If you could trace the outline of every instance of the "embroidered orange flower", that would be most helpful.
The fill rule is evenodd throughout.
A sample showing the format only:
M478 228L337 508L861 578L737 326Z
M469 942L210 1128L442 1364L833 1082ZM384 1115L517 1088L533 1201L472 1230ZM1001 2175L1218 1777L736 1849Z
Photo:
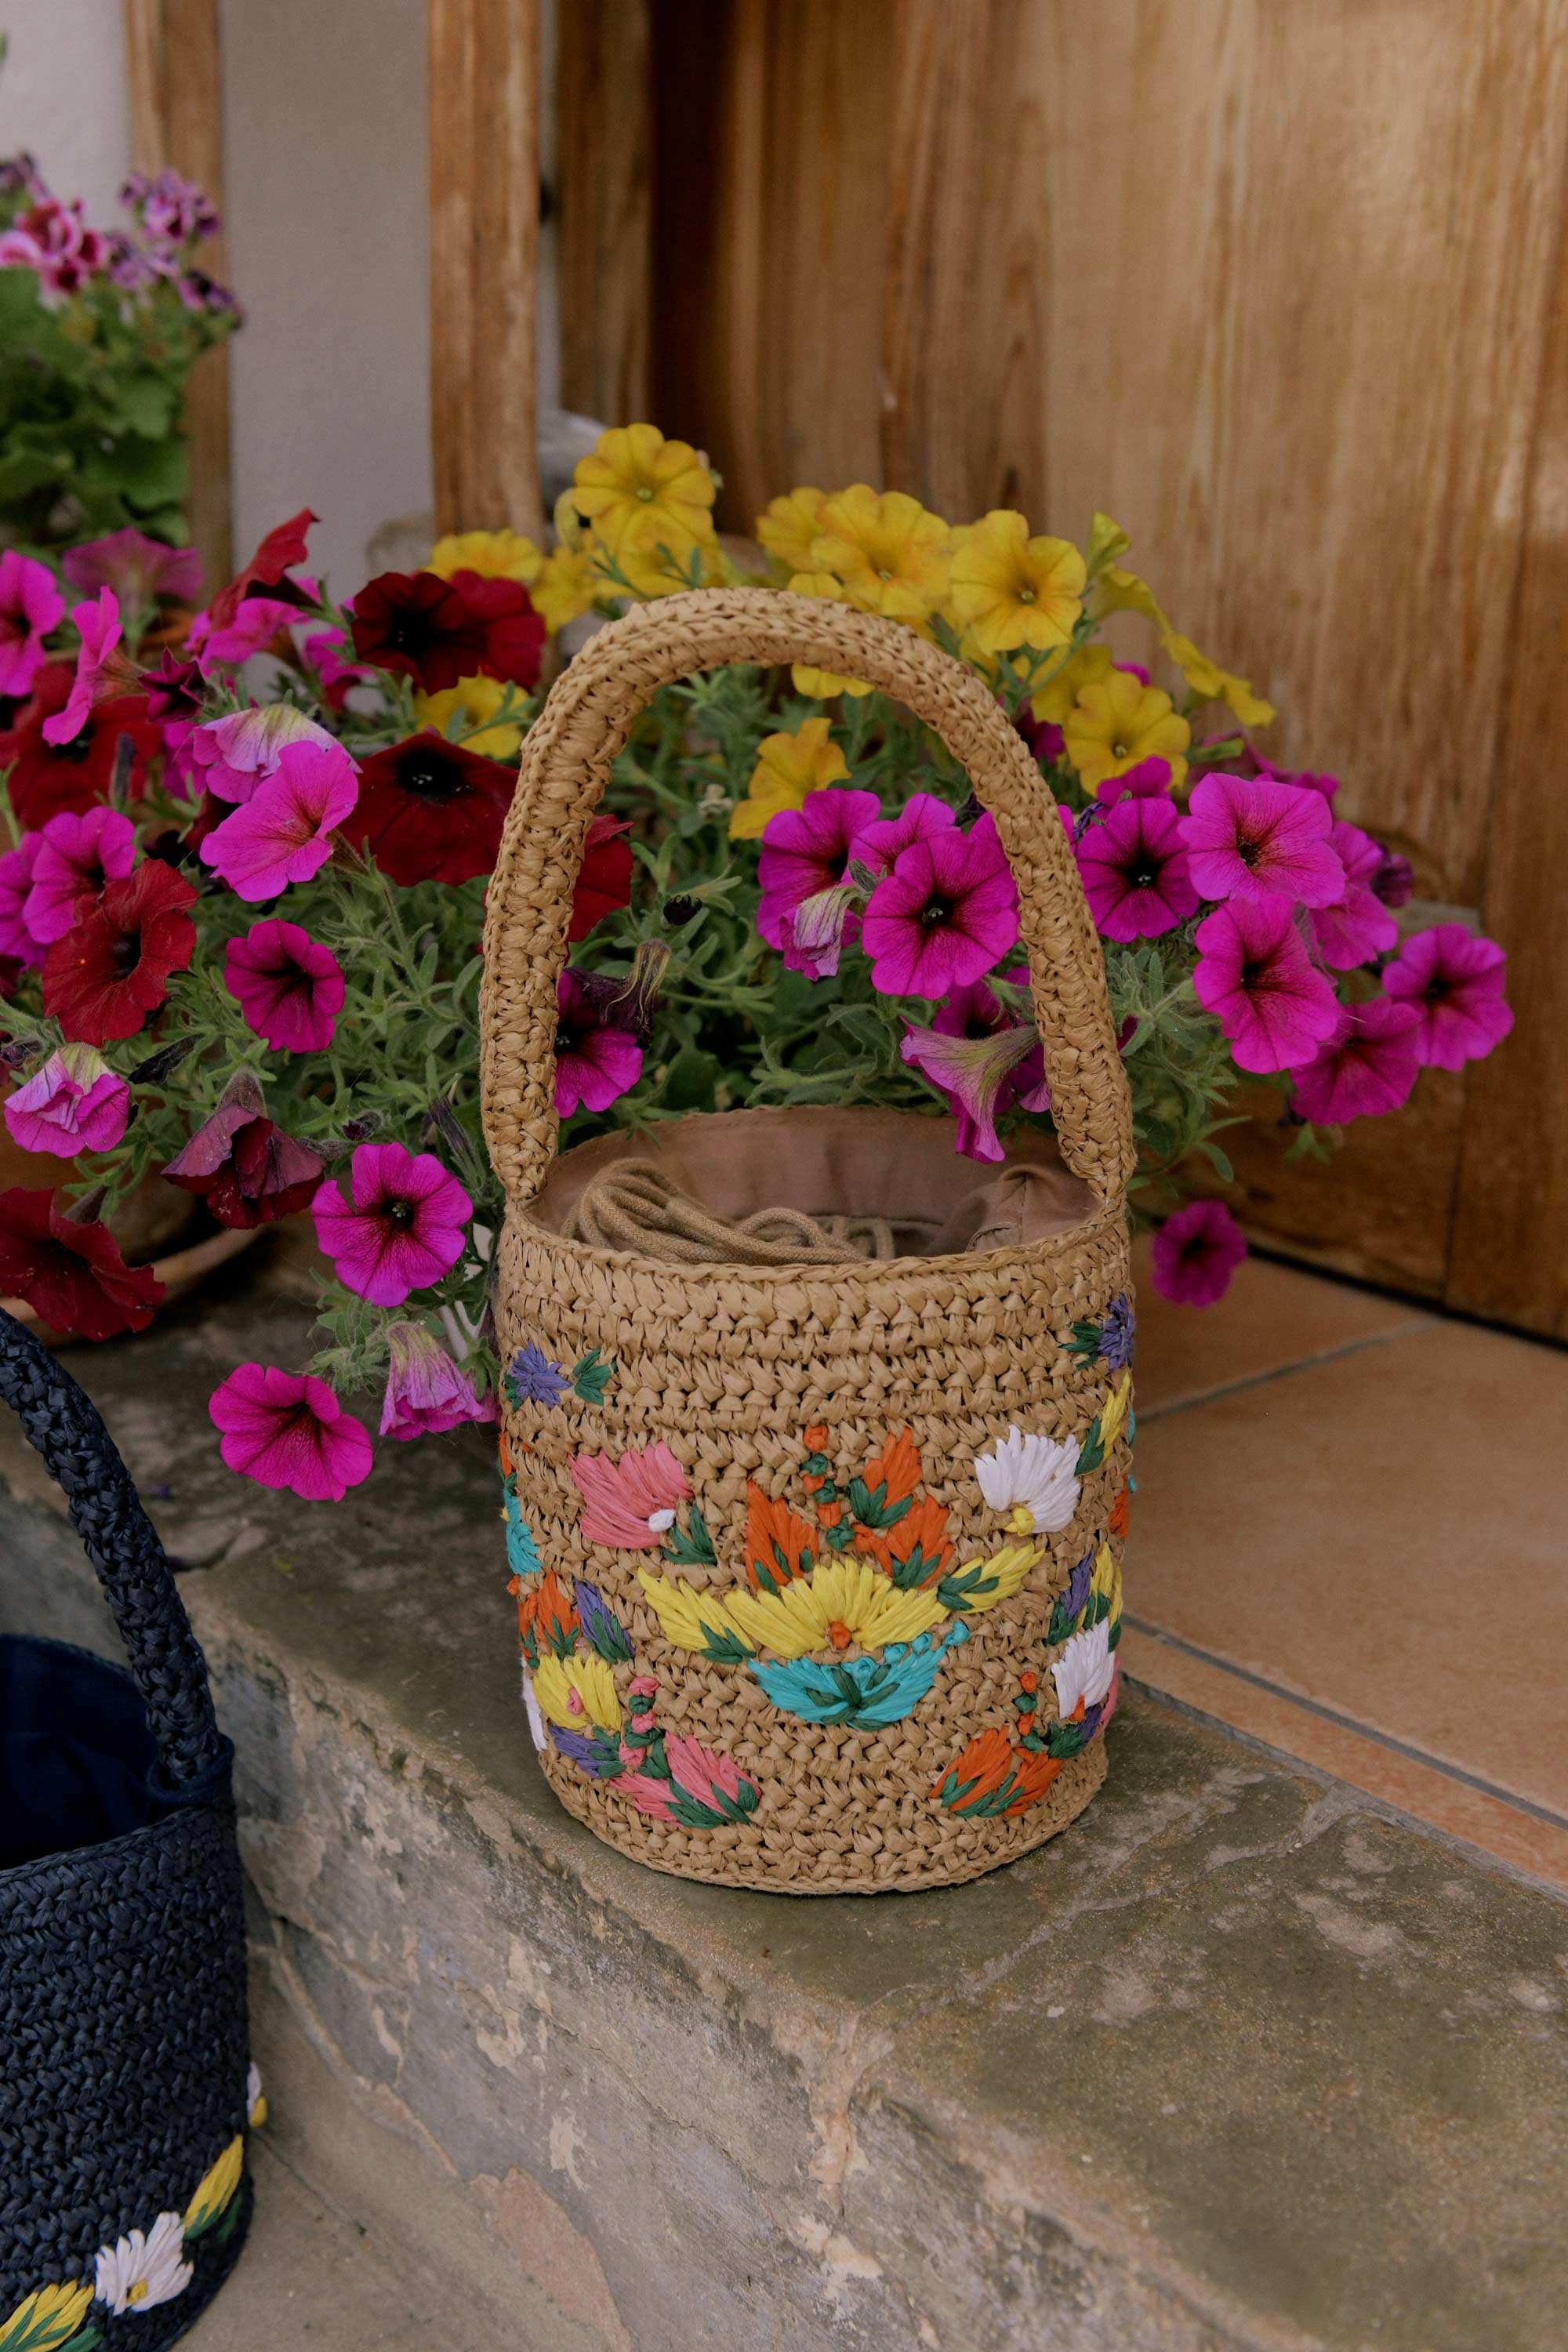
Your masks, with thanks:
M1050 1757L1041 1751L1022 1750L1012 1758L1016 1769L1016 1790L1004 1810L1007 1815L1022 1811L1039 1798L1062 1769L1061 1759Z
M874 1496L879 1487L885 1486L884 1507L895 1505L911 1496L921 1476L921 1467L911 1433L908 1428L888 1444L868 1465L864 1484Z
M927 1495L923 1496L890 1529L858 1528L855 1538L856 1550L873 1559L900 1587L921 1590L939 1581L947 1571L953 1547L946 1533L947 1509Z
M989 1727L971 1738L952 1765L932 1784L931 1798L943 1801L951 1811L963 1813L999 1790L1014 1766L1013 1752L1005 1733L995 1727ZM949 1787L954 1793L943 1797Z
M820 1453L826 1450L829 1433L827 1424L816 1423L807 1427L804 1433L805 1443L809 1453Z
M753 1481L749 1483L744 1568L753 1590L777 1591L797 1576L809 1572L814 1563L811 1549L813 1529L783 1502L765 1496Z
M1116 1538L1125 1538L1130 1522L1130 1486L1124 1484L1112 1507L1108 1521L1109 1532Z
M503 1476L511 1475L513 1469L513 1463L507 1437L503 1431L499 1439L499 1451L500 1466Z
M569 1600L554 1570L547 1570L531 1597L531 1621L547 1645L559 1655L568 1655L574 1646L578 1622L574 1602ZM523 1605L520 1605L520 1625Z

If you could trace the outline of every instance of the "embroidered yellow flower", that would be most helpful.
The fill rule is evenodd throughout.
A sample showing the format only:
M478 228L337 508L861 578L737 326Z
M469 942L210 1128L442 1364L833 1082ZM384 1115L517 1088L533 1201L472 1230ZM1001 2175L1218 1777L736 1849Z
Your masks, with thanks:
M1101 682L1110 675L1114 665L1110 648L1100 643L1085 644L1031 696L1031 709L1035 719L1062 727L1080 691L1087 686Z
M1103 1453L1108 1455L1121 1428L1131 1400L1131 1376L1130 1371L1124 1373L1121 1381L1110 1392L1099 1416Z
M1247 679L1226 671L1202 654L1191 639L1172 629L1162 637L1163 647L1183 673L1189 688L1203 699L1225 701L1243 726L1267 725L1277 715L1274 707L1256 694Z
M966 1616L984 1612L1013 1596L1045 1555L1042 1547L1033 1544L1016 1543L1005 1546L986 1559L968 1561L952 1573L952 1581L963 1596L962 1608Z
M757 761L745 797L732 810L729 827L730 838L759 838L772 817L784 810L799 811L809 793L847 778L849 772L841 750L829 740L827 718L813 717L794 732L781 731L768 735L759 743Z
M949 1613L931 1591L900 1591L878 1569L866 1562L839 1559L815 1569L808 1577L793 1579L777 1595L735 1590L726 1603L730 1617L752 1642L784 1660L826 1649L847 1649L852 1643L868 1650L892 1643L908 1643L943 1622Z
M681 1580L668 1580L646 1570L638 1570L638 1580L667 1639L678 1645L700 1653L708 1647L710 1636L745 1643L721 1597Z
M581 549L563 545L554 550L545 560L538 578L530 587L531 597L551 634L555 634L589 609L603 588L590 554Z
M1097 1555L1089 1596L1091 1601L1103 1596L1110 1604L1104 1614L1113 1622L1120 1616L1122 1601L1122 1578L1121 1563L1108 1545L1102 1545Z
M1068 644L1079 615L1087 573L1083 557L1068 541L1047 535L1029 537L1026 518L1016 510L996 509L954 533L948 608L983 651L995 653L1023 646L1039 650Z
M1102 781L1122 773L1150 756L1161 756L1170 763L1172 789L1179 786L1185 775L1190 730L1187 721L1175 713L1169 695L1114 667L1101 681L1082 687L1064 723L1067 751L1086 788L1093 792Z
M868 485L858 484L828 498L823 505L820 531L812 550L812 569L830 572L843 583L850 602L864 611L916 625L925 625L948 593L952 537L948 525L904 492L876 493Z
M644 565L661 544L682 564L694 548L712 542L714 480L696 451L685 442L668 440L652 424L639 423L606 430L593 451L576 463L572 503L632 578L635 574L624 558L628 554Z
M58 2352L83 2324L93 2300L93 2289L90 2284L71 2283L47 2285L29 2295L0 2327L0 2352Z
M789 572L812 570L812 548L820 530L826 494L816 488L800 488L773 499L754 523L754 535L761 544Z
M445 579L450 579L458 571L466 570L484 576L507 577L530 587L539 576L545 560L538 546L524 535L507 530L493 531L479 530L444 536L436 543L426 568Z
M843 693L858 698L872 692L871 684L845 677L796 662L792 668L793 684L800 694L823 700ZM846 604L852 601L843 583L831 572L817 570L793 575L787 583L791 592Z
M237 2135L227 2145L199 2184L183 2216L185 2237L196 2237L211 2226L226 2210L239 2185L243 2168L244 2151L243 2136Z
M459 713L458 733L466 750L500 761L515 760L521 741L521 728L510 723L496 727L483 726L507 698L506 684L490 677L478 675L460 678L456 687L432 694L416 693L413 703L418 719L445 735L450 717ZM477 728L482 731L469 733L465 730Z
M590 1725L612 1734L621 1728L622 1712L609 1664L596 1655L578 1654L563 1660L553 1654L542 1657L533 1675L534 1693L542 1713L561 1727L582 1732Z

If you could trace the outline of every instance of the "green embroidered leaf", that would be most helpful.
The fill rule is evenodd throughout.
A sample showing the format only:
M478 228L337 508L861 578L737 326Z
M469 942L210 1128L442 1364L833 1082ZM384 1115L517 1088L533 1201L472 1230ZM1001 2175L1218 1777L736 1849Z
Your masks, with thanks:
M822 1530L827 1548L836 1554L843 1552L853 1542L855 1528L853 1521L847 1518L835 1527Z
M976 1562L954 1574L944 1577L936 1588L937 1599L951 1612L961 1613L995 1591L1000 1579L985 1572L985 1563Z
M1037 1731L1031 1731L1021 1736L1019 1745L1034 1753L1044 1751L1047 1743Z
M584 1402L596 1404L602 1402L611 1381L617 1370L616 1359L603 1358L599 1349L595 1348L578 1360L570 1376L574 1391Z
M1056 1601L1047 1636L1047 1644L1056 1644L1068 1639L1075 1629L1078 1622L1078 1616L1068 1612L1065 1604L1065 1595Z
M1066 1352L1086 1369L1091 1369L1100 1359L1102 1344L1102 1327L1100 1321L1078 1321L1071 1328L1071 1335L1066 1345Z
M832 1459L818 1451L809 1454L804 1459L801 1467L804 1475L826 1478L830 1476L833 1467Z
M1034 1713L1037 1707L1037 1696L1032 1692L1021 1691L1014 1696L1013 1704L1022 1717Z
M730 1664L744 1664L752 1654L752 1647L740 1633L703 1624L704 1644L703 1654L713 1662Z
M1047 1754L1054 1758L1066 1759L1077 1755L1086 1744L1082 1724L1057 1722L1048 1727L1046 1738Z
M1105 1460L1106 1449L1102 1439L1100 1415L1096 1416L1090 1423L1081 1443L1077 1465L1077 1473L1080 1477L1100 1467Z
M1118 1648L1121 1637L1122 1628L1122 1621L1119 1616L1112 1625L1108 1637L1108 1649L1113 1652Z
M679 1526L671 1528L663 1546L663 1556L674 1564L682 1566L700 1565L712 1567L717 1565L716 1554L700 1507L693 1503L688 1515L688 1528L683 1532Z
M880 1482L875 1489L868 1488L860 1477L851 1478L848 1489L850 1507L857 1519L867 1528L880 1530L895 1526L909 1513L913 1498L908 1496L890 1505L888 1500L886 1481Z
M912 1548L906 1560L893 1562L891 1581L899 1589L907 1591L919 1589L936 1577L941 1566L941 1552L927 1555L918 1541Z

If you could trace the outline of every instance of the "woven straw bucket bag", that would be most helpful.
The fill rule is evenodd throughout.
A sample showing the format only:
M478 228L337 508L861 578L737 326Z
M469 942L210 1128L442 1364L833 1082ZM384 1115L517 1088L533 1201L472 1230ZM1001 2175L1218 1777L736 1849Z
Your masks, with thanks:
M658 1868L720 1885L809 1894L911 1889L966 1880L1031 1850L1078 1815L1105 1776L1103 1729L1114 1706L1131 1429L1131 1318L1124 1194L1134 1160L1130 1106L1098 948L1068 837L1037 769L982 682L942 651L876 617L784 593L723 589L681 594L637 610L595 636L557 682L531 735L489 902L482 1015L485 1133L507 1196L496 1307L507 1388L501 1464L530 1723L544 1772L563 1802L603 1840ZM617 1153L653 1154L684 1190L731 1216L782 1202L811 1213L874 1213L918 1237L976 1180L944 1120L888 1110L784 1108L693 1116L557 1153L553 1088L557 996L573 888L589 821L636 716L662 685L722 664L798 662L875 684L936 730L995 820L1014 872L1058 1139L1026 1138L1001 1173L1023 1202L1004 1246L819 1265L686 1265L568 1238L574 1202Z

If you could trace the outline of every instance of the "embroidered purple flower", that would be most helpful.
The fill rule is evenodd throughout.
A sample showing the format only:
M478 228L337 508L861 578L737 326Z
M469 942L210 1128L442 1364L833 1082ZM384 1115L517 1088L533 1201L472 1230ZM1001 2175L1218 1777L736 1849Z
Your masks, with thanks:
M1016 889L993 818L986 814L967 835L956 829L927 835L902 850L873 892L863 920L863 944L872 962L872 984L884 993L939 998L980 978L1016 944L1018 934Z
M291 742L309 741L336 752L341 749L334 737L291 704L280 703L237 711L195 728L188 740L188 755L199 781L220 800L237 804L248 803L260 783L278 771L282 751Z
M91 1046L68 1044L47 1059L33 1076L5 1099L4 1119L14 1142L22 1150L69 1159L83 1151L110 1150L122 1139L129 1118L129 1087Z
M513 1358L506 1377L509 1399L515 1406L527 1402L552 1408L558 1405L570 1388L570 1381L561 1365L547 1358L536 1343L530 1340Z
M1247 1244L1227 1206L1216 1200L1196 1200L1166 1219L1154 1237L1152 1255L1152 1277L1156 1291L1175 1303L1200 1307L1213 1305L1225 1296L1237 1266L1247 1255Z
M1172 772L1170 761L1158 755L1152 755L1124 772L1103 778L1096 788L1096 797L1101 804L1112 807L1126 798L1161 797L1169 794Z
M22 918L31 939L47 946L64 937L74 927L78 900L99 898L108 882L130 875L135 861L135 834L130 819L101 803L79 815L64 813L50 818L43 828Z
M768 821L759 858L758 877L762 894L757 919L760 936L771 946L783 950L786 945L785 920L806 901L843 882L855 839L880 817L880 803L873 793L828 786L810 793L800 811L783 810Z
M955 991L937 1012L929 1028L907 1022L900 1056L945 1095L958 1123L957 1151L974 1159L996 1163L1006 1157L995 1127L999 1118L1014 1107L1038 1113L1049 1108L1039 1039L1033 1024L1017 1021L1005 1010L984 980Z
M642 1067L642 1050L630 1030L608 1024L584 986L584 977L569 967L561 973L557 986L558 1014L555 1045L554 1100L558 1117L564 1118L581 1108L601 1112L637 1082Z
M1468 1059L1484 1057L1513 1028L1513 1015L1503 996L1507 956L1500 945L1453 923L1431 928L1406 939L1397 957L1384 971L1384 988L1389 996L1414 1004L1419 1016L1415 1043L1420 1064L1458 1070Z
M1417 1043L1419 1017L1413 1005L1384 996L1342 1010L1335 1030L1312 1062L1294 1076L1293 1104L1303 1118L1319 1124L1342 1124L1356 1117L1382 1115L1400 1108L1408 1097L1418 1075Z
M1101 1325L1100 1356L1112 1372L1121 1372L1131 1362L1134 1346L1136 1318L1131 1300L1126 1294L1121 1294L1111 1302Z
M954 829L957 820L950 804L933 794L915 793L894 818L879 818L867 826L852 842L849 854L852 862L865 866L879 877L889 870L901 852L915 841Z
M45 640L62 619L65 605L48 567L9 548L0 553L0 696L19 699L28 695L46 657Z
M429 1153L412 1154L397 1143L359 1145L352 1158L349 1199L336 1181L321 1184L311 1204L319 1241L345 1287L375 1306L398 1306L414 1291L438 1283L461 1256L474 1204L461 1184Z
M1331 827L1331 843L1344 869L1344 887L1337 899L1312 910L1311 920L1316 945L1324 961L1335 970L1350 970L1392 950L1397 940L1397 924L1372 885L1384 856L1379 844L1348 822L1335 821Z
M1319 1045L1334 1032L1340 1008L1330 983L1310 962L1289 905L1278 899L1259 906L1241 899L1215 908L1198 927L1194 938L1199 955L1193 979L1198 1000L1218 1018L1238 1068L1258 1072L1301 1066L1311 1060Z
M1088 828L1077 845L1077 856L1094 922L1104 938L1118 942L1162 935L1184 922L1200 904L1183 843L1183 820L1169 798L1142 795L1124 798Z
M89 594L107 587L114 593L121 607L133 613L144 612L160 595L192 603L200 593L202 568L200 552L193 548L176 549L152 539L131 526L68 550L61 559L62 576L73 586Z
M583 1633L597 1654L610 1664L629 1662L633 1655L632 1644L620 1620L595 1584L581 1577L575 1580L576 1612Z
M444 1433L465 1423L485 1423L497 1417L493 1400L480 1399L468 1378L423 1325L399 1320L386 1331L391 1360L379 1428L380 1435L405 1442L422 1436Z
M81 640L73 682L64 709L42 720L41 732L45 741L57 747L71 741L80 733L94 701L100 698L106 667L121 638L120 606L111 590L101 589L95 602L82 602L73 608L71 616Z
M1331 905L1343 890L1342 868L1330 841L1331 812L1324 796L1268 780L1215 773L1204 776L1194 789L1182 828L1194 883L1203 898L1236 899L1253 904L1278 899L1314 907Z

